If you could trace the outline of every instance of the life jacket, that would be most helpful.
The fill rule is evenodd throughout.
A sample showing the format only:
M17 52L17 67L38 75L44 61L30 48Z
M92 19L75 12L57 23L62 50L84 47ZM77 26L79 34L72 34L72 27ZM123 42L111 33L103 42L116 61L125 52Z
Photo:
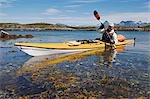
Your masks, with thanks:
M115 43L114 39L113 34L111 34L104 32L106 33L103 33L102 37L102 41L113 44Z

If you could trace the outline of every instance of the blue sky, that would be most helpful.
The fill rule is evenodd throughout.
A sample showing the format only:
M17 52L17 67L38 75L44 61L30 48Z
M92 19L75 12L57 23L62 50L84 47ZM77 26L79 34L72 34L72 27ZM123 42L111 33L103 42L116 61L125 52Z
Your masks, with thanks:
M93 15L93 11L96 10L101 14L101 20L103 21L107 20L112 22L117 23L123 20L125 21L130 20L137 21L150 22L150 1L148 0L0 0L0 22L5 22L28 23L42 22L51 23L59 23L71 25L94 25L98 23L96 19L95 19Z

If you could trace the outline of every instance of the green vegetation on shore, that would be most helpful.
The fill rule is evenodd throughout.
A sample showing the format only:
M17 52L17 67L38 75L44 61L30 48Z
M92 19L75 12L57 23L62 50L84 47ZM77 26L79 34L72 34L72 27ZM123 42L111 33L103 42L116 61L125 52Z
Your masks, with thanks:
M57 24L41 23L35 23L27 24L11 23L0 23L0 29L5 30L39 30L37 31L44 30L63 30L68 31L79 30L94 31L96 30L96 27L94 26L70 26L62 24ZM150 31L150 25L147 25L143 26L132 27L122 26L116 26L115 29L119 31Z

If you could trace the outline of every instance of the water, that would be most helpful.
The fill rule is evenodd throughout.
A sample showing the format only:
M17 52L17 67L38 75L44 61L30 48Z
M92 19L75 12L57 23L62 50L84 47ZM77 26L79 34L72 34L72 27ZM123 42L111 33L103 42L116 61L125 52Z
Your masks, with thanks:
M117 50L98 51L94 54L90 54L83 56L75 55L67 58L63 60L56 59L51 62L47 62L48 58L42 58L39 60L40 65L37 65L38 61L34 62L32 61L36 59L22 52L14 46L14 43L19 42L40 42L38 43L47 42L62 42L70 40L85 39L94 39L100 36L97 32L93 31L8 31L15 34L32 34L35 38L24 39L26 38L15 39L17 40L0 41L0 98L16 98L20 97L37 98L41 97L46 98L59 98L57 97L66 98L81 98L85 97L106 98L148 98L150 93L149 73L150 71L150 49L150 32L137 32L131 31L123 32L117 32L118 34L122 34L128 38L136 38L135 45L129 45L124 48ZM42 59L47 59L43 61ZM42 65L40 62L42 61Z

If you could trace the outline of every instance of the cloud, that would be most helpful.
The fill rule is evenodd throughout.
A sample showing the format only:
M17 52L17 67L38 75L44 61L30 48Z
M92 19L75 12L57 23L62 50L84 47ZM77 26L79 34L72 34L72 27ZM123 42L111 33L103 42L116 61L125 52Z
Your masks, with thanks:
M71 2L76 3L83 3L85 4L90 3L94 3L100 1L98 0L76 0Z
M103 20L106 20L111 21L115 23L117 23L121 21L130 21L128 20L137 21L150 22L150 19L147 17L150 16L150 13L148 12L130 12L128 13L117 13L110 15L106 15L102 17L104 17Z
M89 14L90 15L85 15L73 16L61 15L60 17L60 15L53 17L44 17L46 16L40 17L31 17L33 16L27 17L15 17L11 16L11 17L9 16L0 18L0 22L13 22L26 23L41 22L56 23L60 23L70 25L97 25L99 23L95 18L95 17ZM117 14L106 15L101 17L103 23L106 19L107 20L111 22L118 23L121 21L130 21L128 20L137 21L150 22L150 19L148 19L149 13L147 12L131 13L132 12L128 13L115 13Z
M56 23L60 23L70 25L90 25L97 24L96 22L98 21L92 16L67 16L63 15L63 16L47 17L43 16L44 17L36 17L32 16L34 17L30 16L26 17L27 16L22 17L10 16L2 17L0 18L0 22L10 22L25 23L30 23L39 22L54 23L54 24Z
M24 16L20 17L16 16L9 16L1 17L0 15L0 23L4 23L2 22L7 23L30 23L43 22L44 18L40 17L34 17L30 16L28 17ZM45 22L46 22L46 21L45 20Z
M1 13L0 11L0 18L2 16L3 17L7 15L5 13Z
M53 8L51 8L47 9L44 13L41 14L48 15L56 15L61 13L61 11L57 9Z
M0 0L0 7L7 7L13 5L11 4L17 0Z
M78 15L74 14L73 15L71 14L69 15L65 13L67 12L71 12L75 10L60 10L52 8L51 8L47 10L45 10L45 14L48 15L50 15L50 17L44 16L38 16L40 17L32 16L25 16L21 17L17 16L18 17L12 16L8 16L4 17L2 16L6 14L4 13L0 13L0 22L14 22L25 23L40 22L57 23L59 23L71 25L97 25L98 23L98 22L92 14L87 12ZM105 22L103 21L107 20L111 22L118 23L121 21L130 21L128 20L137 21L150 22L150 19L147 17L150 16L150 13L146 12L129 12L127 13L116 13L108 15L105 15L101 16L102 21Z
M126 0L120 0L122 1L119 0L119 2L124 3L128 3L130 1Z
M94 20L96 19L92 16L82 16L78 15L80 16L63 16L59 17L61 16L51 17L45 18L46 22L53 23L60 23L70 25L96 25L97 24L97 20Z
M12 7L12 3L16 1L17 0L0 0L0 9L7 8L8 7ZM7 14L2 12L4 11L2 10L0 10L0 19L5 18L3 17L7 17Z
M147 7L150 11L150 1L146 3L146 9Z
M65 11L68 13L74 13L78 11L74 10L69 9Z
M39 17L10 17L6 16L8 17L4 17L0 19L7 20L23 20L21 19L30 20L41 20L45 18Z
M86 13L85 14L87 15L71 16L65 16L49 17L48 19L44 19L47 21L51 23L51 22L56 23L60 23L72 25L97 25L99 23L95 18L93 15ZM147 12L129 12L127 13L117 13L109 15L102 16L102 21L103 21L107 20L111 22L118 23L122 21L139 21L146 22L150 22L150 19L147 17L150 16L150 14Z
M105 1L103 0L73 0L75 1L71 1L68 3L70 4L63 7L70 8L75 8L83 6L84 4L88 4L95 3L101 1Z
M63 6L69 8L73 8L80 7L82 5L80 4L71 4L73 5L69 5Z

